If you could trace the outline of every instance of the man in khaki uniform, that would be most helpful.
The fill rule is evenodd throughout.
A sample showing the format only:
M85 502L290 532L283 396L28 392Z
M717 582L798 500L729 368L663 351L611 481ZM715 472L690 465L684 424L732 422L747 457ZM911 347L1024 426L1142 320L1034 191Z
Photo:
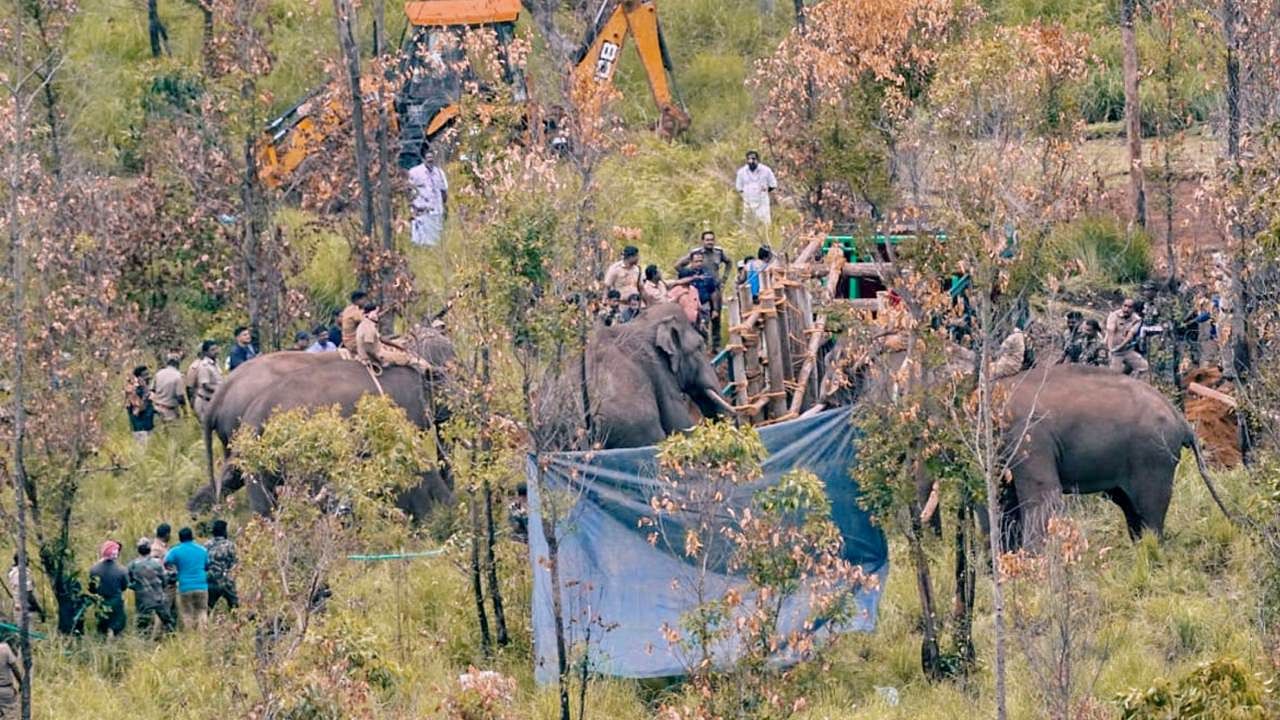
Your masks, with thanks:
M1141 377L1147 372L1149 365L1137 348L1143 318L1136 310L1136 302L1132 299L1125 299L1121 307L1110 314L1106 321L1106 341L1111 369L1128 374Z
M615 262L607 269L603 281L606 292L610 290L617 290L620 298L625 299L633 293L637 293L641 291L639 259L639 252L636 247L628 245L623 249L621 259Z
M363 318L356 329L356 359L362 363L375 368L397 365L409 366L424 372L430 368L423 359L383 342L379 333L378 323L380 316L380 309L375 303L369 303L362 308Z
M368 294L358 289L350 295L350 303L342 312L339 319L342 337L341 349L357 357L356 330L364 317L363 306Z
M17 655L7 642L0 642L0 720L16 720L19 716L19 696L23 679L21 666Z
M208 406L222 381L222 374L217 365L216 359L220 348L214 340L206 340L202 343L201 356L197 365L194 409L198 417L203 420Z
M172 353L167 356L165 367L158 371L153 381L152 398L155 407L162 420L171 421L178 419L186 402L187 389L183 375L178 369L180 360L177 355Z

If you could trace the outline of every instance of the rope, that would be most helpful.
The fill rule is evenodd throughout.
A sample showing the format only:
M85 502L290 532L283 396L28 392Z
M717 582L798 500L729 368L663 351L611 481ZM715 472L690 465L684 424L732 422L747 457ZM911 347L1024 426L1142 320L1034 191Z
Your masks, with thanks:
M376 372L371 364L366 364L362 363L374 384L380 396L385 396L385 393L381 385Z
M348 560L367 562L408 559L436 557L444 554L445 550L442 548L421 552L401 553L375 554L370 555L364 554L355 554L346 556Z

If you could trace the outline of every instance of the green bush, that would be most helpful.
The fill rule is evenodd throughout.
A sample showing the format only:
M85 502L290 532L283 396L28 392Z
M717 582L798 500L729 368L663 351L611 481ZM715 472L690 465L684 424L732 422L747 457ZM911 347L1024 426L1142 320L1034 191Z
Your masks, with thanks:
M1259 720L1274 716L1271 681L1264 681L1258 674L1251 672L1245 663L1231 658L1222 658L1199 665L1195 670L1174 682L1162 678L1158 679L1146 690L1132 690L1119 700L1123 720Z
M1140 282L1149 276L1152 266L1151 238L1144 232L1136 229L1130 234L1118 217L1107 215L1094 215L1060 226L1053 231L1048 239L1047 260L1055 267L1067 268L1069 275L1079 276L1091 285L1116 285Z

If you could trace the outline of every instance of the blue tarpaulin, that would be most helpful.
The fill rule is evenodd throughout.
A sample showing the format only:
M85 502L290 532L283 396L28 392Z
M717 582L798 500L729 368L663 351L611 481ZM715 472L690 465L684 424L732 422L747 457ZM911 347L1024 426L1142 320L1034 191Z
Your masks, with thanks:
M680 619L698 604L687 580L694 572L686 557L648 539L653 528L642 526L642 519L654 516L649 500L662 492L656 476L656 447L602 451L544 454L541 471L533 455L528 462L530 556L534 573L532 608L537 680L546 683L556 680L557 656L548 544L542 526L541 495L554 496L561 515L556 533L565 645L579 653L586 647L595 673L632 678L667 677L685 674L688 659L662 635L663 627L680 628ZM888 551L883 535L857 503L858 489L850 474L855 459L854 434L849 407L762 428L759 433L768 452L762 481L741 488L727 503L738 510L749 506L752 495L797 467L811 471L823 481L832 507L832 515L844 538L844 558L879 579L879 584L855 590L856 611L838 630L873 631L879 598L888 569ZM720 568L706 577L706 596L718 599L730 588L746 582ZM807 618L805 599L791 597L783 610L780 631L787 634ZM735 653L732 647L721 647L718 659L724 662Z

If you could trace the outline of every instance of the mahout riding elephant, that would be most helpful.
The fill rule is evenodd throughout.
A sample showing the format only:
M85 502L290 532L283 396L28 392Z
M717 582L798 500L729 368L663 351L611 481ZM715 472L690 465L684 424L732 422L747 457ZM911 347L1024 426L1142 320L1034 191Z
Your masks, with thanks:
M539 428L553 447L575 448L576 429L584 425L584 401L590 405L591 444L606 448L628 448L655 445L671 434L691 428L695 423L689 406L690 400L705 418L734 413L732 407L720 394L718 377L706 357L706 343L676 304L661 304L646 309L630 322L609 327L596 327L585 347L586 376L585 399L582 363L574 359L540 404L547 409Z
M1131 537L1138 538L1144 529L1162 534L1182 448L1191 448L1201 475L1216 503L1228 514L1208 474L1194 431L1176 408L1154 388L1140 380L1107 369L1078 365L1041 366L998 381L993 394L1002 428L1002 450L1010 456L1010 482L1004 484L1001 499L1005 546L1016 547L1024 540L1036 545L1052 512L1060 505L1062 493L1103 493L1123 511ZM852 380L828 388L826 398L855 397L857 402L888 402L907 353L895 349L871 357L861 356L861 365L846 374ZM930 492L932 481L925 478L918 489L922 506ZM963 365L959 361L951 368L958 371Z
M193 511L210 505L220 484L223 497L244 486L244 479L228 460L233 450L231 439L242 425L260 430L272 413L303 407L320 408L338 405L343 415L350 416L362 395L382 392L405 410L410 420L424 429L448 417L444 395L448 378L443 371L454 358L453 346L446 336L434 330L419 330L407 338L406 346L440 370L424 374L412 368L396 366L383 368L376 384L363 364L340 357L338 353L279 352L261 356L237 368L217 391L203 422L209 484L197 491L188 504ZM431 505L450 496L449 488L435 470L420 485L400 498L402 509L420 518ZM224 463L218 483L214 478L212 436L217 433L224 446ZM251 506L263 512L271 508L267 495L251 492Z

